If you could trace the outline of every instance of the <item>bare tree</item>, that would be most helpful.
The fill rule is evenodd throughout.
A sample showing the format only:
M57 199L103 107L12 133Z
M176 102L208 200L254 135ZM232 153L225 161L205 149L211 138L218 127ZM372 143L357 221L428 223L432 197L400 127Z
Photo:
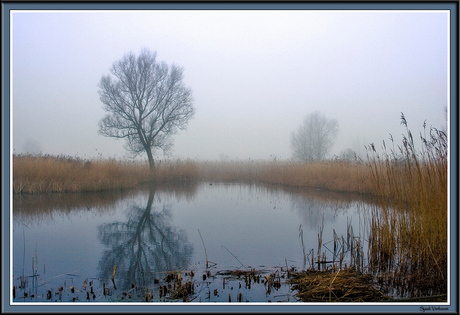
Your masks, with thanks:
M291 147L294 158L304 161L312 161L324 159L331 147L338 132L338 122L334 119L328 119L322 114L318 112L314 112L314 113L307 115L303 123L296 132L293 132L291 136Z
M359 161L360 159L358 155L355 151L350 148L348 148L343 150L342 150L337 158L344 161Z
M126 148L135 156L146 152L151 170L155 168L153 154L156 149L160 149L167 153L172 145L171 135L180 130L185 129L189 119L193 118L194 112L192 94L191 89L186 87L182 81L183 75L183 69L175 65L169 67L165 62L157 63L156 58L156 52L152 52L147 49L143 49L138 57L131 53L126 54L122 59L114 63L110 70L111 75L102 76L99 86L100 99L107 114L99 123L99 133L107 137L128 139Z

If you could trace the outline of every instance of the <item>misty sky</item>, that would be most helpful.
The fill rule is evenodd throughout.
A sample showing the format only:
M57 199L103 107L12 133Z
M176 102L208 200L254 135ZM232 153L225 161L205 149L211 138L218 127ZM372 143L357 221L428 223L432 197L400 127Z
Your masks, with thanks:
M339 122L339 133L330 155L338 154L347 147L364 154L364 146L372 142L379 145L392 134L398 141L405 130L400 124L400 112L404 113L415 136L424 122L440 129L447 126L445 108L448 104L448 11L385 11L237 10L150 10L146 11L17 11L12 14L13 120L13 148L15 153L36 152L77 156L82 158L107 157L124 158L128 153L123 147L124 141L98 135L98 121L105 115L98 93L98 84L102 76L108 74L112 64L131 51L137 55L145 47L157 52L157 60L184 67L184 83L192 89L196 112L187 129L175 135L171 158L208 160L231 159L291 159L290 138L307 114L318 111Z

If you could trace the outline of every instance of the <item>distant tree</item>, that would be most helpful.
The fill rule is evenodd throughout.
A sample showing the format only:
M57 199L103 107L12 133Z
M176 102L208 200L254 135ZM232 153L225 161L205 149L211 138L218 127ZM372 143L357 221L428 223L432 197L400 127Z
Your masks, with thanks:
M292 133L291 138L291 147L294 159L297 159L303 161L312 161L321 160L325 158L332 145L335 138L338 132L338 122L334 119L328 119L322 114L317 111L306 116L302 124L297 131Z
M182 81L183 75L183 69L175 65L169 67L165 62L156 62L156 52L152 52L147 49L143 49L137 58L132 52L127 54L120 60L115 62L110 69L111 75L102 76L99 85L100 99L107 114L99 123L99 133L107 137L128 139L126 148L135 156L146 152L151 170L155 168L155 164L153 156L154 150L161 149L166 152L172 147L171 135L179 129L185 129L188 122L194 115L192 92L190 88L185 87Z
M360 158L359 157L355 151L350 148L348 148L346 149L341 151L338 157L338 159L348 161L356 161Z

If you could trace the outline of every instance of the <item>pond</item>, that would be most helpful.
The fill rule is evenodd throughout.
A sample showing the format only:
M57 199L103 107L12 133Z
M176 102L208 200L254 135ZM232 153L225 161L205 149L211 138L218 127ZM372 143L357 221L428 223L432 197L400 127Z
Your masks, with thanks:
M250 184L203 182L177 185L168 184L118 192L28 195L15 196L13 203L13 237L12 266L14 302L167 302L176 301L199 302L260 302L275 301L296 302L295 293L286 282L288 272L313 267L325 267L330 262L350 264L354 258L344 249L347 238L363 237L366 232L366 201L358 196L321 191ZM360 243L363 262L368 244ZM185 288L188 294L176 294L181 286ZM318 252L323 263L317 264Z

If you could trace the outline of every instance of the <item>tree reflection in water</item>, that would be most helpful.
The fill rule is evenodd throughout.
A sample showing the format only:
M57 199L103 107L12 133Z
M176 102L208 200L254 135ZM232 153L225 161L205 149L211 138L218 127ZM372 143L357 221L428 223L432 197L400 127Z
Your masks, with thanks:
M104 251L100 264L101 278L106 281L111 279L115 266L117 266L115 280L117 288L123 290L128 290L132 284L139 286L147 286L153 283L155 277L160 277L154 272L160 272L186 269L193 251L193 247L188 241L185 232L170 226L171 213L171 205L158 205L163 208L158 212L154 204L155 187L151 187L149 193L147 204L144 208L136 205L129 209L128 222L114 222L101 225L98 230L98 234L101 241L108 249Z

